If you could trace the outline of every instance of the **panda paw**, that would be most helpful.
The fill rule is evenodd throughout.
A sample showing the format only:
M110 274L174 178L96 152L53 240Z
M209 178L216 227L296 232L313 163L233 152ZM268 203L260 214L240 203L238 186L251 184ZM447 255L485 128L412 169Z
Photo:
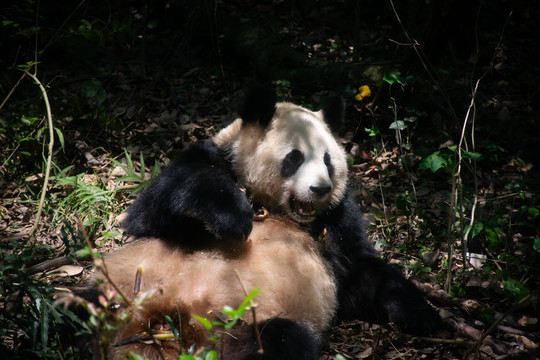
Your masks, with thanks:
M415 297L407 299L401 299L388 305L388 316L389 320L405 332L413 334L424 335L431 334L442 326L442 321L437 311L425 302L426 301L422 298Z
M207 230L218 239L227 242L234 242L245 241L251 232L253 224L253 210L247 201L232 206L229 210L214 213L213 219L206 223Z

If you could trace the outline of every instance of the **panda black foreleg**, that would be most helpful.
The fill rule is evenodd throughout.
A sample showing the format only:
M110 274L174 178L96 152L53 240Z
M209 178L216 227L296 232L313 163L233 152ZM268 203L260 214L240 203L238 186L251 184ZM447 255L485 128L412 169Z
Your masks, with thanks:
M199 247L213 241L225 242L233 245L247 238L252 229L253 211L245 193L240 189L230 171L230 164L223 153L209 140L195 145L185 151L156 177L127 211L128 215L123 225L129 235L140 237L149 236L168 238L184 244Z
M422 295L411 282L407 280L396 270L380 259L369 256L355 258L356 264L349 267L348 272L340 280L338 297L339 297L338 319L345 321L357 319L378 323L392 322L406 332L417 334L429 334L440 326L440 319L437 313L426 301Z
M315 334L304 326L298 323L288 319L278 318L274 318L258 324L263 351L261 355L259 352L259 347L255 331L253 325L242 324L232 329L229 336L224 335L221 360L273 360L277 359L286 360L315 360L319 358L318 340Z
M330 210L321 223L326 227L327 232L323 246L324 253L333 268L338 284L338 295L339 301L338 318L345 321L354 319L358 319L381 323L391 321L404 330L413 333L430 333L440 325L440 318L436 311L428 304L419 290L396 270L381 259L368 240L363 221L362 214L351 195L348 192L340 205Z

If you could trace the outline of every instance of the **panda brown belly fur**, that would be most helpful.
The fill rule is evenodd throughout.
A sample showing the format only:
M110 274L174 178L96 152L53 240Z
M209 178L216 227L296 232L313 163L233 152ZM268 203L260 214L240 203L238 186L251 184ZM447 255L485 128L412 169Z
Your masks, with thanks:
M183 312L198 315L214 320L211 314L221 310L226 305L236 308L245 297L243 286L249 291L257 287L261 292L255 297L257 322L279 317L299 322L318 335L327 328L334 314L337 305L335 281L326 263L320 255L315 242L310 236L288 220L279 218L269 218L261 222L254 222L252 231L247 241L236 251L203 250L190 252L157 238L147 238L139 239L105 256L105 261L111 280L128 296L132 294L137 266L142 268L141 292L159 290L144 307L139 317L147 318L153 313L165 315L176 311L176 304L181 304ZM146 356L152 355L151 345L133 344L112 348L111 358L121 358L126 350L141 353ZM118 343L142 331L140 323L142 319L131 319L136 324L128 324L113 338L113 343ZM167 344L170 356L178 354L178 344ZM251 313L247 312L243 320L249 324L253 322ZM205 339L207 334L202 338L199 333L192 342L197 343Z

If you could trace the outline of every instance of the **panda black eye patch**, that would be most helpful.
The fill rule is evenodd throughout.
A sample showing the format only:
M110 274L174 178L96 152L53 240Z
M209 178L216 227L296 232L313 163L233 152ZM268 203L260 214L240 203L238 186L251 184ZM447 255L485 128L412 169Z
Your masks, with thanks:
M328 170L329 177L333 177L334 173L334 168L331 162L331 158L329 153L326 152L324 155L324 162Z
M281 171L281 177L289 177L295 174L298 169L303 163L305 159L303 153L296 148L288 153L285 157L282 162Z

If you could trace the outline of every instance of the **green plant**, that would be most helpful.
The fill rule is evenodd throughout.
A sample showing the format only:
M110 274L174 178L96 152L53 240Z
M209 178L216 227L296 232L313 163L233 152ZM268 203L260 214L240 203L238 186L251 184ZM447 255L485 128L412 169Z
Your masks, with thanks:
M54 188L61 190L61 195L55 205L50 204L50 208L55 208L52 220L53 224L57 224L67 221L73 221L73 214L79 214L84 220L86 225L94 225L98 227L103 224L107 224L107 219L110 213L114 212L117 208L116 189L107 189L101 178L94 175L81 174L70 176L66 175L72 167L70 165L51 178L54 182ZM52 199L53 203L56 200Z
M88 81L81 89L81 95L86 98L92 101L99 107L107 98L107 94L103 86L102 82L94 78Z
M365 132L369 135L367 136L373 137L377 136L379 134L379 130L376 128L364 128Z
M161 172L161 170L156 159L149 179L146 179L146 171L144 158L141 152L139 159L140 168L140 172L141 173L137 174L133 161L128 153L126 149L123 150L125 155L127 166L117 160L111 159L114 164L119 167L127 174L116 179L117 182L131 182L136 185L126 185L118 188L119 190L128 191L132 196L140 191L156 176Z
M540 237L536 237L534 240L533 245L533 249L538 252L540 253Z
M78 214L84 221L86 226L91 226L91 238L97 230L105 237L117 236L119 233L109 221L111 214L116 213L121 206L121 197L117 194L124 192L135 194L144 188L152 178L158 174L160 170L156 160L149 179L147 177L143 155L140 155L140 173L136 172L134 163L129 155L125 150L127 166L116 160L110 159L114 164L122 168L126 175L114 179L114 186L104 177L97 174L86 174L68 175L74 167L70 166L63 169L56 168L56 172L52 177L54 196L48 199L48 207L54 209L52 223L56 225L62 224L62 231L72 232L67 227L74 221L73 214Z
M514 303L518 303L526 296L530 293L530 290L521 282L517 280L513 279L507 279L509 280L504 280L503 284L503 288L507 296L507 299L511 300Z
M256 295L260 292L258 289L253 289L250 293L246 295L241 304L235 309L229 306L224 306L221 312L224 316L229 316L229 321L225 322L221 321L210 321L202 316L193 315L207 331L212 331L214 327L224 328L225 330L230 329L250 310L254 311L256 304L253 300ZM95 307L91 307L92 312L92 318L95 319L91 326L99 327L99 333L109 334L111 330L117 330L118 319L111 318L106 306L97 312ZM177 360L216 360L219 354L214 350L204 348L195 355L195 349L191 348L187 353L180 353ZM167 323L175 340L181 344L181 329L177 329L175 323L169 316L164 316ZM135 299L134 304L141 304L149 298L145 295L141 295ZM128 353L126 359L144 359L138 355L132 353ZM207 339L211 341L218 341L220 337L211 336ZM107 336L101 342L108 347Z
M88 336L92 334L92 330L69 309L59 306L55 306L53 296L56 290L40 277L30 276L23 270L39 247L33 246L24 246L14 241L0 243L1 248L0 257L0 350L5 358L16 359L38 358L42 359L79 358L80 350L71 344L70 335L83 336Z
M245 314L249 310L255 311L254 309L256 305L253 299L260 291L257 289L253 289L250 293L246 295L241 304L235 309L229 306L224 306L221 312L224 316L229 316L229 321L225 322L221 321L214 321L212 322L202 316L193 315L207 331L211 331L215 327L221 327L227 330L232 328ZM197 355L195 355L193 349L190 349L187 354L179 354L178 360L214 360L219 356L215 350L205 349ZM176 340L177 341L181 342L181 338L179 338L182 329L176 329L174 322L169 318L165 318ZM207 339L211 341L218 341L220 337L211 336Z

